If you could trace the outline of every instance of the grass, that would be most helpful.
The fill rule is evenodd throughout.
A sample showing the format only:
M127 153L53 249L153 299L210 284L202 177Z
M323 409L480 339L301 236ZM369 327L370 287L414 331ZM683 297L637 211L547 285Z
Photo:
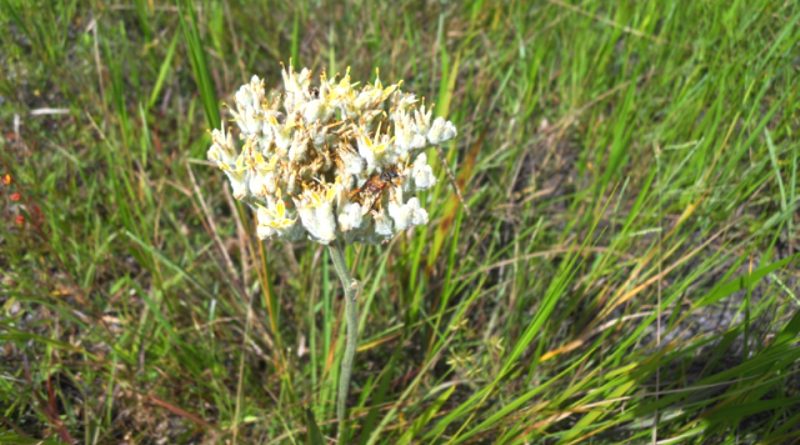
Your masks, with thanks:
M784 444L800 440L800 312L798 163L800 6L790 1L687 2L570 0L367 3L271 2L267 4L0 0L0 174L10 176L0 189L0 305L0 443L30 443L330 443L336 435L335 400L344 329L342 292L324 248L313 243L258 242L249 209L234 203L222 174L205 162L209 126L229 117L222 104L254 72L277 85L281 61L336 73L350 66L355 78L403 80L406 88L425 96L460 128L456 142L430 156L439 166L439 184L425 198L432 223L384 246L351 246L345 255L365 288L360 300L361 333L349 403L351 443L525 444L536 443Z

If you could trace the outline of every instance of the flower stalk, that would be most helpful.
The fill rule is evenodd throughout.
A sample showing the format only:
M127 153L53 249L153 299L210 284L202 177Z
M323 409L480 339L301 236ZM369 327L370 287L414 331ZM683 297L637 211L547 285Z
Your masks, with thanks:
M359 291L359 284L357 280L353 279L348 269L340 243L331 243L328 248L335 269L344 289L345 297L346 329L346 339L344 355L342 359L339 382L337 404L337 416L339 427L338 434L340 441L345 437L347 399L352 372L354 357L357 345L358 332L357 298Z
M207 156L228 178L234 197L250 206L257 216L256 233L261 240L279 238L289 241L310 240L327 246L345 293L346 339L338 387L337 410L339 444L346 440L347 400L358 336L357 299L361 286L350 274L343 253L344 246L353 243L384 244L396 235L428 223L428 214L417 192L431 189L438 179L428 161L426 151L455 138L458 133L453 123L440 116L434 118L432 110L414 94L400 90L401 82L384 86L377 73L373 83L352 82L348 68L343 76L321 73L312 86L312 72L305 68L297 73L290 67L282 70L283 87L268 92L264 80L255 75L234 94L235 104L230 108L234 124L213 129Z

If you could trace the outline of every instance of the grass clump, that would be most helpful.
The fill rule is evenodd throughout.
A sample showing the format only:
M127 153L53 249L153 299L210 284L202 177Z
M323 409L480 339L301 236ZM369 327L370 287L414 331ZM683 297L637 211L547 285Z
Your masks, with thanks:
M336 74L350 65L354 78L372 79L373 67L429 100L460 129L458 139L426 154L438 175L436 186L420 195L431 222L382 246L349 246L344 256L362 283L358 347L350 394L350 443L792 443L798 437L798 252L797 43L800 39L800 8L792 2L619 2L577 1L400 3L338 6L304 2L249 5L206 2L170 4L0 0L0 214L0 355L0 442L169 443L322 443L335 437L338 361L344 346L343 299L326 251L310 242L292 247L255 238L255 220L229 193L224 178L204 158L211 140L206 130L228 115L219 106L255 72L277 85L281 59Z

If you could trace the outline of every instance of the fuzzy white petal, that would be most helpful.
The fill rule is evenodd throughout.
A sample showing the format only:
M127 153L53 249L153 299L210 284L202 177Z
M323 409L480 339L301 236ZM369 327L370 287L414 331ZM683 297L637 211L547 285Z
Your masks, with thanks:
M340 231L345 232L360 228L363 221L363 216L362 207L357 203L346 203L343 207L338 217Z
M420 153L414 161L411 173L416 188L422 190L432 187L436 182L436 178L433 173L433 170L427 162L427 157L425 153Z
M432 144L436 145L454 138L457 134L455 126L450 122L438 116L434 121L427 135L428 141Z

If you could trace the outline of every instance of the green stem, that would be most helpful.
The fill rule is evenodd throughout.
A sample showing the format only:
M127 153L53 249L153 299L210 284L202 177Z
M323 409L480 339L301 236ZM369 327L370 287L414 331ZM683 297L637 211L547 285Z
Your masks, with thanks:
M346 328L346 342L344 356L341 363L337 405L337 417L339 425L338 435L340 444L345 436L346 403L347 399L358 335L357 295L359 290L359 283L351 275L346 264L341 244L336 243L329 245L329 250L336 272L343 285L345 296Z

